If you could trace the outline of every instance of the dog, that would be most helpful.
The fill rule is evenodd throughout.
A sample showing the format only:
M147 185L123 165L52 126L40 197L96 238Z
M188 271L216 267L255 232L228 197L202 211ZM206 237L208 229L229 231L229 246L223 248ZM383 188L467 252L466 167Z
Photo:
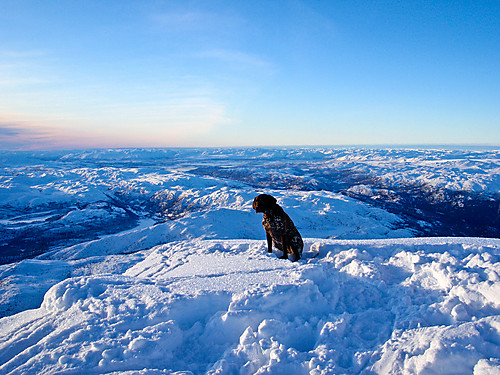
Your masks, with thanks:
M298 260L302 257L303 243L301 235L290 218L278 204L276 199L272 196L267 194L261 194L254 198L252 206L256 213L263 212L263 219L262 224L266 232L268 249L268 253L272 253L272 248L273 242L277 249L281 250L284 254L279 259L288 259L288 254L294 254L293 262Z

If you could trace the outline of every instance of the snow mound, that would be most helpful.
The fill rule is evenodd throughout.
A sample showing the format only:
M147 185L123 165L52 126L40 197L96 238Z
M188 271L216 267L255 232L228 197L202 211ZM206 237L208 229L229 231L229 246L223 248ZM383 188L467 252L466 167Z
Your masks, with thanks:
M86 274L65 279L48 289L40 307L0 319L0 373L12 374L33 373L196 374L418 374L492 374L500 372L500 240L460 238L421 238L382 240L347 240L305 239L304 258L295 263L277 259L280 254L267 254L264 240L200 240L173 242L116 258L110 254L107 262L123 262L111 273L98 268ZM77 265L69 263L59 264L59 269ZM58 261L45 260L45 265Z

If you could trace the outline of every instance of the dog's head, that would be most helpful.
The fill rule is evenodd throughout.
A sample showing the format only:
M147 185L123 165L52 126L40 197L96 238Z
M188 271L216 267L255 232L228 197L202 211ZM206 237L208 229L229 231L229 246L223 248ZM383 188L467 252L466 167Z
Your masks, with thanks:
M274 205L276 205L277 201L273 196L266 194L260 194L254 199L253 204L252 206L256 213L268 211L273 208Z

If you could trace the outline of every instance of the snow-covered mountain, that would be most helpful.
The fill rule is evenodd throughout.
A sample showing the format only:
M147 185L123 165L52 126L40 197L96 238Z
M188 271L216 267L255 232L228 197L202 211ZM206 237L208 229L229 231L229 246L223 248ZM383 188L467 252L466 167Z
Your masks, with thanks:
M500 151L300 148L256 149L144 149L0 153L0 255L3 264L0 269L0 373L236 374L500 374L500 240L473 236L500 237ZM250 209L253 198L262 191L274 195L293 220L305 240L305 257L296 263L277 259L279 252L267 254L261 216Z
M141 149L80 151L71 153L55 152L0 152L0 247L2 263L33 256L57 247L63 247L132 228L142 219L169 220L222 208L248 212L247 202L255 192L269 189L284 191L337 193L356 200L344 200L359 208L362 201L368 210L374 207L396 215L399 219L381 223L394 229L407 229L416 235L437 236L467 236L500 237L499 203L500 199L500 151L369 149L288 148L278 149ZM353 238L352 223L348 223L346 232L327 234L339 238ZM317 204L322 205L322 199L316 199Z

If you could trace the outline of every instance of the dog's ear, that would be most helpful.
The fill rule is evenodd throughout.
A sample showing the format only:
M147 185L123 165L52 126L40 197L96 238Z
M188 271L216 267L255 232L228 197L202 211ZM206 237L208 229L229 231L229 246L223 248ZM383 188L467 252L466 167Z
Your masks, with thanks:
M257 210L258 204L258 197L255 197L253 201L252 208L255 210Z

